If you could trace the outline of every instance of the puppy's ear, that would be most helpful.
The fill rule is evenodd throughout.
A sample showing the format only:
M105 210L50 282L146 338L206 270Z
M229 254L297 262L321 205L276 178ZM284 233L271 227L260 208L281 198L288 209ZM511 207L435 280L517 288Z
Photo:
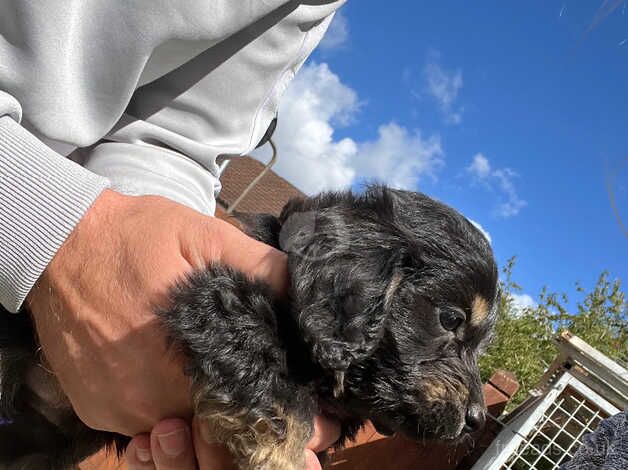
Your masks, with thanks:
M281 224L278 218L270 214L255 214L239 212L234 212L233 216L239 223L242 230L249 236L255 239L273 247L279 249L279 235L281 228Z
M345 292L341 290L334 295L315 299L312 305L304 306L299 318L301 326L311 342L311 351L316 362L334 378L334 395L338 397L344 393L344 380L347 370L353 365L357 365L372 355L382 339L391 310L395 293L402 280L402 275L399 271L388 278L388 284L377 286L358 283L349 284Z
M343 393L344 376L350 366L361 362L371 355L383 337L385 324L392 306L394 295L402 280L400 250L375 248L371 245L360 245L354 238L355 229L342 214L330 210L292 213L284 222L279 238L280 248L289 254L289 266L292 279L292 300L300 331L309 346L312 359L336 381L335 392L337 396Z

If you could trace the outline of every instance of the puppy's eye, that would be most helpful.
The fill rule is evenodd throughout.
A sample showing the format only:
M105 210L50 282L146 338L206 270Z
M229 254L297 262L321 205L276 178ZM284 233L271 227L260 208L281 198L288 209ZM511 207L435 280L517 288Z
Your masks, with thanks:
M456 330L466 319L465 315L462 311L446 308L440 309L440 322L442 326L445 330L452 331Z

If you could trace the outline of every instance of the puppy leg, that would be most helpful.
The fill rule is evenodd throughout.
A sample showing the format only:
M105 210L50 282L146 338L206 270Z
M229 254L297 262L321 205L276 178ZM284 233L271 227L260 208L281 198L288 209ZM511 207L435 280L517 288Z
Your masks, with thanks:
M284 410L278 405L274 410L245 409L234 406L225 406L215 401L203 400L198 404L196 413L201 419L207 435L219 442L225 444L234 457L239 470L302 470L304 466L304 449L312 434L312 420Z
M312 420L316 409L307 360L302 358L304 354L290 316L285 307L265 284L251 280L241 273L225 267L214 265L192 275L172 290L170 308L158 312L175 346L181 349L187 360L186 368L193 381L196 415L205 418L210 436L229 447L243 470L302 470L304 449L311 433Z

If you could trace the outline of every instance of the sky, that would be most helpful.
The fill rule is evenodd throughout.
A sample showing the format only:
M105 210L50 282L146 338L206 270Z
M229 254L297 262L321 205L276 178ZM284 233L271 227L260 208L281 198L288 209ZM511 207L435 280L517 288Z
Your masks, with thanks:
M533 303L542 286L571 295L570 308L574 307L576 281L591 289L600 273L606 269L612 278L628 279L628 14L625 2L617 0L437 2L349 0L335 17L324 40L302 68L282 100L275 139L281 156L275 170L306 193L350 187L359 188L362 182L378 180L399 188L421 191L456 208L480 226L489 236L500 267L512 256L518 257L513 278L524 288L517 300L523 304Z

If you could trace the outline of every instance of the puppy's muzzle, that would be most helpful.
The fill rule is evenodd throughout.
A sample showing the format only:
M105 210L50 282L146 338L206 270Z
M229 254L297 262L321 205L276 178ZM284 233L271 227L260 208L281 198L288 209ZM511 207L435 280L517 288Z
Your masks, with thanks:
M486 413L485 409L482 405L476 404L471 404L467 409L465 416L465 421L464 432L469 433L474 433L480 430L485 426L486 418Z

